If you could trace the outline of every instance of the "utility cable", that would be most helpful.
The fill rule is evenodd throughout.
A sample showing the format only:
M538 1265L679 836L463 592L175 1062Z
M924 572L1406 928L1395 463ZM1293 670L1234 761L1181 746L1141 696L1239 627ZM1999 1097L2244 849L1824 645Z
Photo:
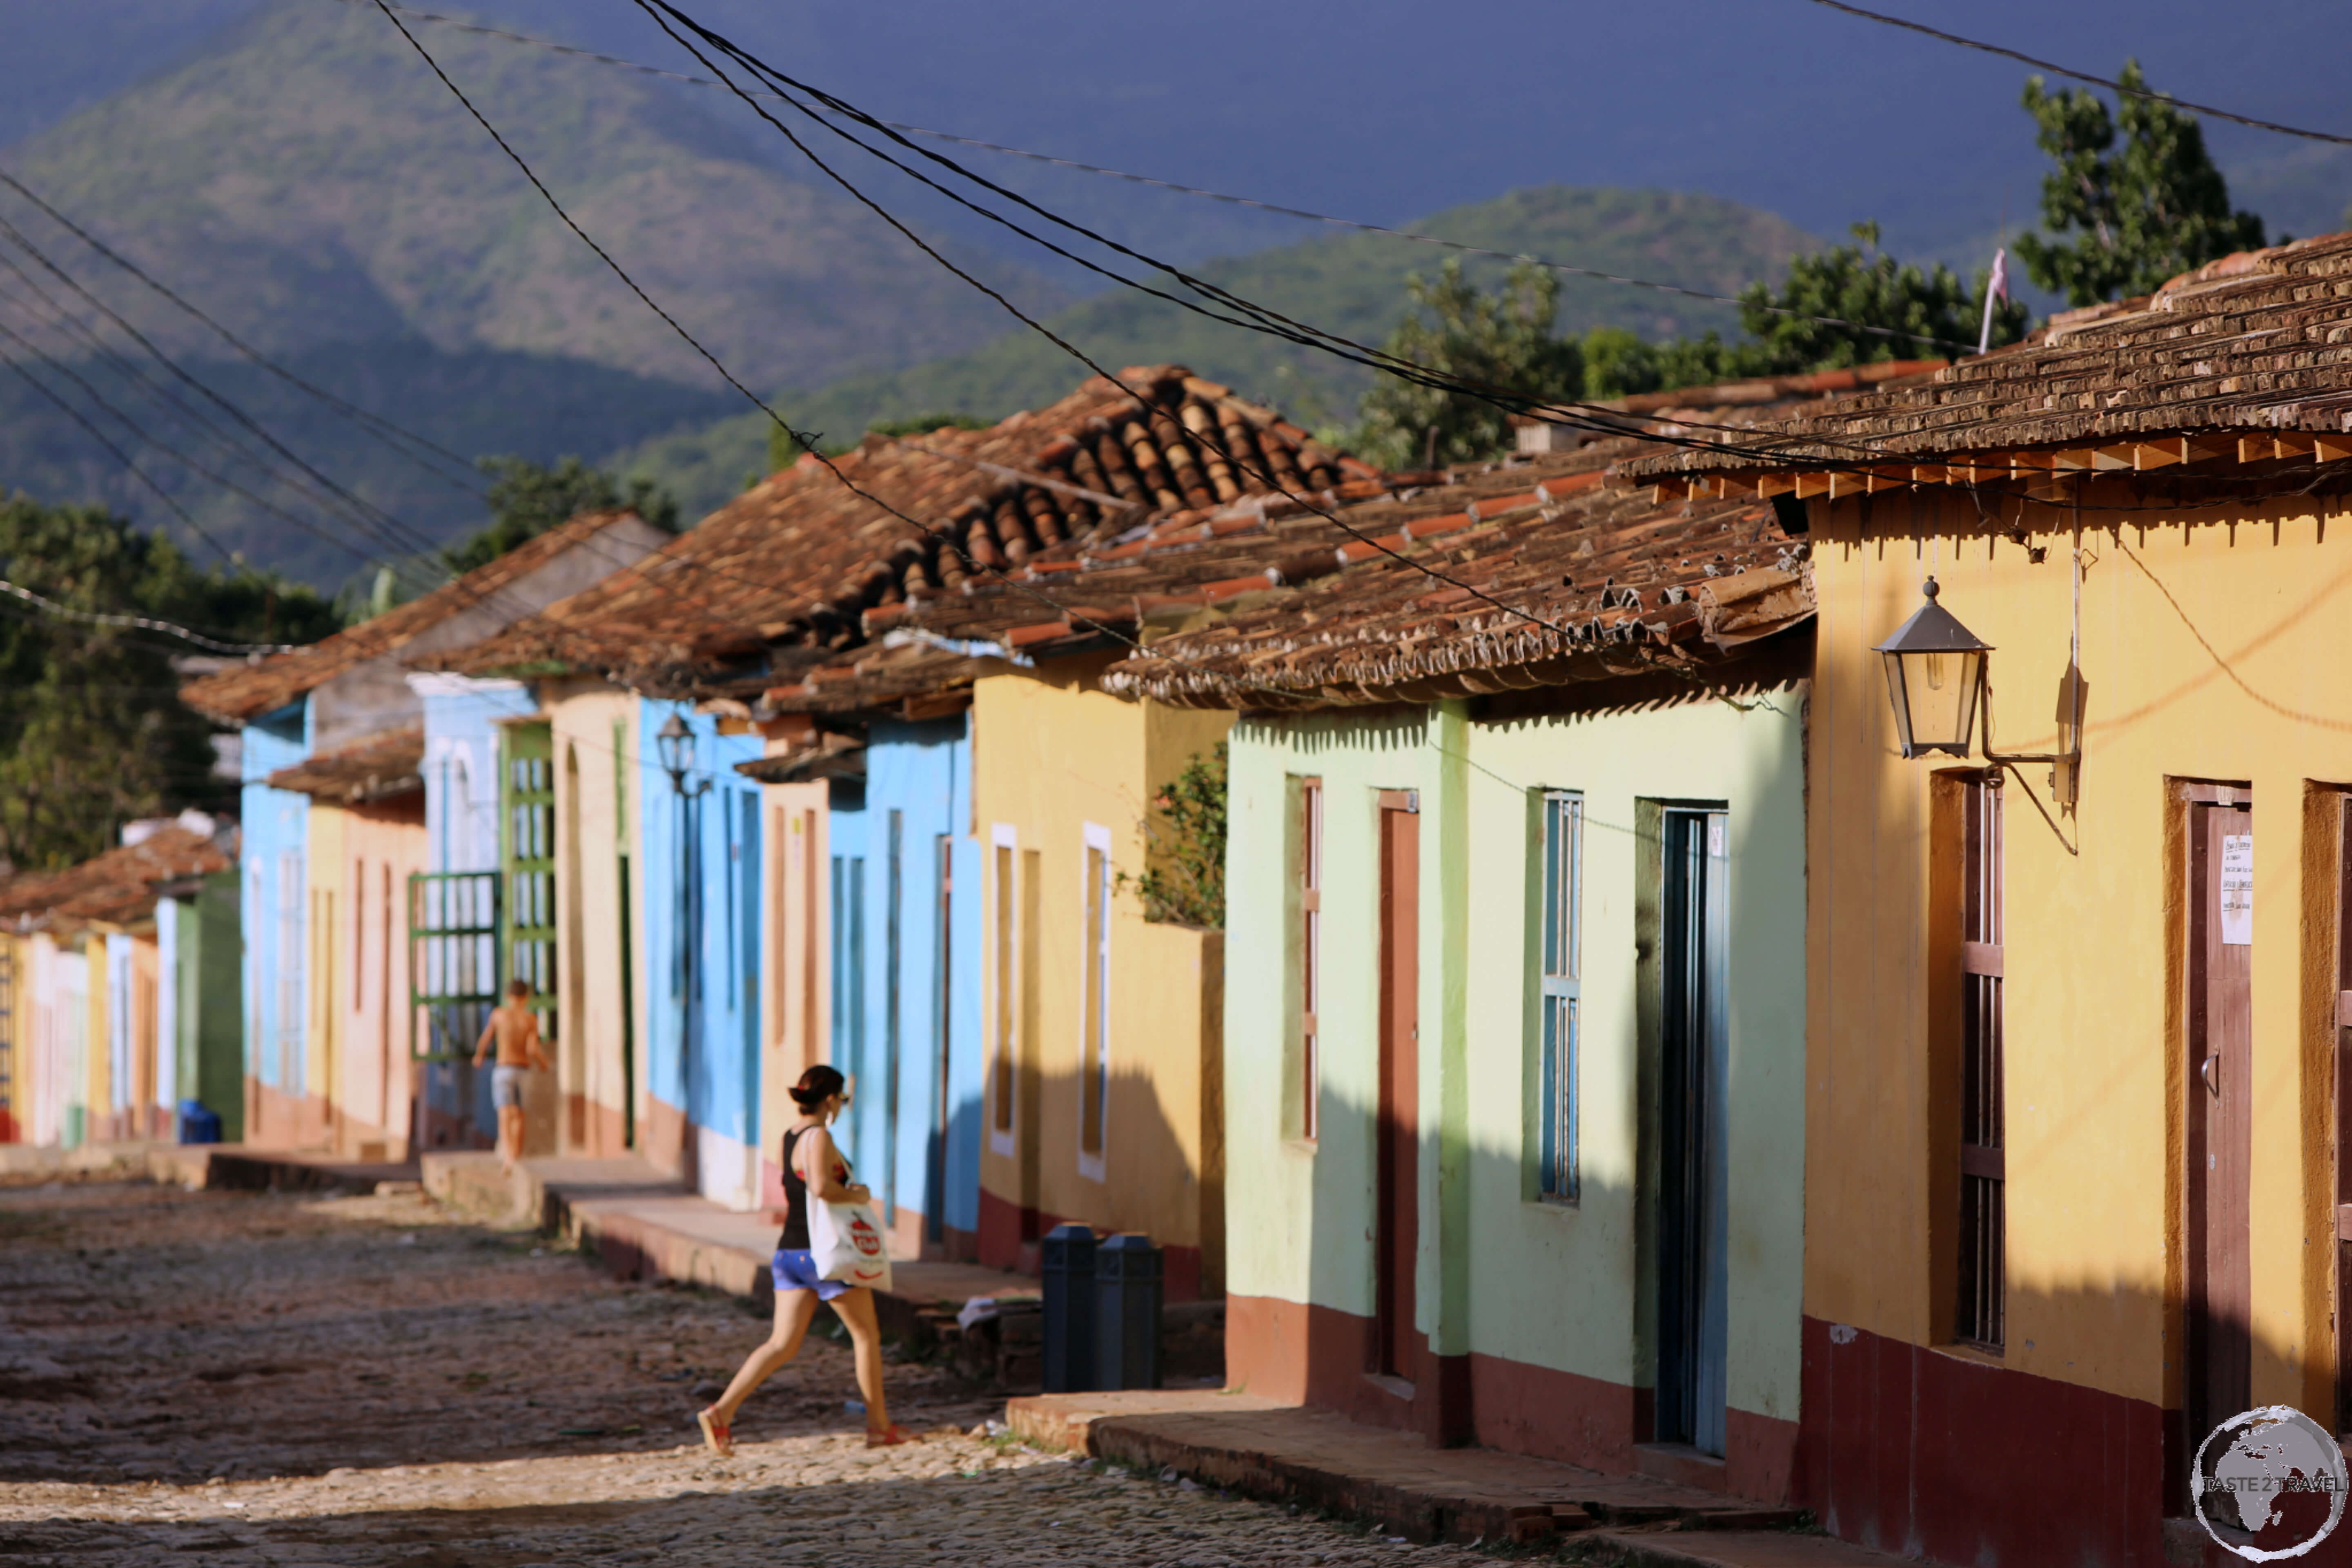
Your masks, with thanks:
M0 360L35 392L63 412L114 458L130 475L154 494L190 531L194 536L213 549L225 562L235 563L236 556L196 522L193 516L89 419L52 389L32 375L14 355L0 348Z
M995 569L974 562L960 542L941 530L923 522L856 484L806 437L742 384L718 358L649 296L625 269L572 219L537 174L441 68L430 53L393 12L386 0L373 1L453 95L523 174L564 224L674 331L717 370L723 379L812 456L815 457L844 488L955 552L974 573L984 573L1003 582L1007 587L1055 611L1067 625L1087 626L1140 653L1147 651L1144 643ZM1395 551L1381 541L1370 538L1293 494L1275 480L1272 486L1318 514L1337 523L1341 529L1406 564L1517 616L1574 640L1576 634L1569 628L1557 626ZM1008 300L951 264L837 174L833 178L941 265L985 293L1034 329L1052 336L1049 331L1028 318ZM1145 401L1070 344L1060 343L1065 350L1141 403ZM797 145L801 145L789 131L762 112L762 116ZM831 174L830 166L803 147L812 161ZM718 69L706 59L702 60L708 68ZM670 31L658 16L655 19ZM1238 460L1228 453L1228 461Z
M2120 81L2091 74L2002 47L1977 40L1913 21L1868 10L1842 0L1811 0L1814 4L1868 21L1923 35L1960 47L2008 58L2042 70L2202 116L2297 138L2339 145L2352 145L2352 137L2295 127L2177 98L2169 94L2127 86Z
M337 511L331 501L272 468L268 461L237 442L232 435L114 350L82 321L57 301L11 258L0 252L0 267L6 267L56 317L52 325L61 326L131 384L176 413L184 423L233 465L241 462L257 470L265 480L280 484L304 500ZM37 315L11 295L0 291L0 301L16 305L29 315ZM5 218L0 218L0 232L10 229Z
M1318 224L1532 266L1562 275L1650 289L1700 300L1760 310L1777 316L1964 351L1974 349L1970 343L1748 300L1740 298L1551 260L1528 253L1508 251L1221 192L899 121L875 118L870 123L903 133ZM480 25L403 5L391 6L399 14L464 32L541 48L644 75L703 88L729 89L730 83L656 67L548 39ZM754 89L750 96L786 101L785 94Z
M218 640L169 621L138 616L77 610L14 583L0 578L0 592L35 606L47 616L103 627L136 629L165 633L216 653L234 655L290 651L293 645L233 643Z
M1313 347L1432 389L1466 396L1507 413L1531 414L1544 422L1606 436L1639 435L1662 444L1702 453L1733 453L1780 460L1808 471L1878 478L1861 463L1889 458L1907 465L1909 457L1886 452L1883 447L1820 434L1800 437L1692 419L1676 421L1675 432L1643 428L1616 409L1454 377L1325 331L1300 324L1064 218L935 153L914 149L898 135L891 139L978 185L994 191L1065 227L1161 270L1210 297L1221 299L1260 318L1261 322L1239 321L1118 277L1034 234L1000 215L968 201L846 132L784 93L779 97L834 134L994 222L1105 276L1216 320ZM636 0L648 13L656 4L755 73L781 87L803 87L661 0ZM885 212L880 215L940 264L1098 374L1100 367L931 249ZM881 123L863 110L818 89L806 89L846 116L879 129ZM882 209L807 151L800 140L778 124L776 128L845 189L879 213ZM1843 449L1855 456L1844 459L1796 454L1786 448L1806 445ZM1974 494L2029 502L2038 499L2021 492L1971 486ZM2130 507L2087 506L2084 510L2129 512ZM705 55L688 48L707 68L719 69ZM1693 437L1685 431L1700 431L1721 439ZM753 110L772 125L777 122L753 103ZM1270 488L1302 500L1271 480ZM1331 517L1337 526L1352 532L1345 522ZM740 98L746 90L728 82ZM665 23L664 28L675 40L677 34Z
M357 424L410 462L433 471L415 452L401 447L403 441L449 463L468 476L464 487L478 494L481 489L469 459L327 391L277 363L231 331L227 327L94 236L5 170L0 170L0 184L16 192L104 258L204 325L248 361ZM447 483L447 473L435 474Z
M280 507L236 480L214 470L159 438L110 403L83 376L27 340L1 321L0 337L6 338L56 373L74 382L91 401L133 433L140 440L195 473L249 501L289 524L364 561L369 558L347 540L340 539L317 525Z
M0 218L0 233L95 307L173 376L212 404L333 498L372 538L395 551L431 547L431 542L421 534L414 534L399 519L347 489L304 459L236 404L180 366L131 323L54 264L5 218Z

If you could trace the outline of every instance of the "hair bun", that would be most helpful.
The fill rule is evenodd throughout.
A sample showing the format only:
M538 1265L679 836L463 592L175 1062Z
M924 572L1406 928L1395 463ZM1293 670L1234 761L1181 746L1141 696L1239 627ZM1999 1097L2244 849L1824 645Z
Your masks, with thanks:
M841 1093L846 1086L844 1075L835 1068L822 1064L809 1068L787 1092L803 1110L812 1110L831 1098Z

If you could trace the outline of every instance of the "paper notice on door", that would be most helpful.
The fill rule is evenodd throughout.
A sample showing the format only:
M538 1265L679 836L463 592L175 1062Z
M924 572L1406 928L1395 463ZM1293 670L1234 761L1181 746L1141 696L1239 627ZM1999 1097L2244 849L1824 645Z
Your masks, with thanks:
M2221 939L2225 945L2251 945L2253 889L2252 837L2248 835L2223 835L2221 841L2221 860L2220 875Z

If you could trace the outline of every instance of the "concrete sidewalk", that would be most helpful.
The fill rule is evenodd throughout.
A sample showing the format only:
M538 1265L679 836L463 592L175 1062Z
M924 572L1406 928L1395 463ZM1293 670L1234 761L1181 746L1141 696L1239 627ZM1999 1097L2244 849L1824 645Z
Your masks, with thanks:
M1430 1448L1414 1434L1356 1425L1337 1415L1236 1392L1164 1390L1030 1396L1009 1402L1008 1423L1024 1439L1159 1472L1171 1470L1202 1484L1270 1500L1291 1500L1363 1519L1412 1540L1559 1544L1579 1561L1679 1568L1893 1568L1905 1561L1800 1529L1801 1514L1647 1477L1610 1476L1558 1462L1482 1448Z
M621 1278L675 1279L764 1301L773 1297L769 1269L779 1226L765 1214L728 1211L637 1159L537 1158L521 1161L510 1175L502 1175L494 1152L426 1152L420 1163L426 1193L450 1207L491 1217L535 1222L543 1231L576 1241ZM967 1264L902 1262L893 1263L893 1289L877 1296L885 1332L921 1343L936 1337L971 1297L1010 1299L1037 1296L1035 1279Z
M293 1152L226 1143L194 1145L163 1144L147 1147L141 1164L151 1180L196 1190L298 1191L370 1194L383 1183L419 1183L421 1171L415 1163L355 1162L321 1152Z

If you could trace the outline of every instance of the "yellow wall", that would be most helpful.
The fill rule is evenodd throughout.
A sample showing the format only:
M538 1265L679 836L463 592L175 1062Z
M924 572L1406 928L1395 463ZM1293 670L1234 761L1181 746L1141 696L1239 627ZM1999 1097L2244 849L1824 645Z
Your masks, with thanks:
M1136 876L1145 870L1149 803L1192 755L1211 750L1229 731L1232 715L1120 701L1093 689L1101 660L1066 661L1051 668L985 678L975 688L974 826L982 857L982 1032L991 1069L982 1119L982 1189L995 1200L1107 1229L1146 1231L1160 1243L1204 1249L1204 1274L1221 1279L1222 1165L1204 1121L1221 1119L1214 1097L1221 1051L1222 936L1146 921L1131 889L1112 899L1108 1061L1112 1088L1100 1179L1081 1172L1079 1124L1086 828L1108 829L1114 868ZM1009 832L1018 858L1036 852L1035 994L1020 1011L1034 1031L1023 1045L1013 1154L996 1129L997 840Z
M2179 1403L2179 1237L2186 1038L2178 958L2179 817L2167 781L2251 782L2255 804L2252 1232L2253 1399L2332 1411L2327 1124L2333 1032L2334 857L2305 831L2307 791L2352 780L2352 686L2346 683L2342 628L2352 609L2352 519L2326 519L2304 500L2231 516L2094 510L2131 499L2122 486L2086 497L2081 667L2090 688L2080 813L2046 826L2023 787L2049 804L2049 768L2027 765L2008 785L2005 958L2009 1367L2149 1402ZM1931 763L1898 757L1877 644L1914 611L1932 566L1947 608L1990 645L1995 745L2007 752L2051 751L2057 685L2068 659L2071 555L2066 514L2034 505L2023 545L2004 538L2018 502L1990 529L1967 498L1932 491L1814 504L1813 563L1822 607L1811 770L1806 1312L1925 1345L1948 1319L1932 1281L1931 1120L1926 937Z
M556 1119L564 1152L620 1153L627 1090L624 1064L623 963L638 964L630 994L635 1009L635 1089L637 1130L645 1131L646 975L644 969L643 862L636 838L645 793L653 784L667 788L652 759L638 757L637 701L628 693L595 683L542 689L543 707L551 717L556 784L557 931L561 1016L556 1078L565 1108ZM633 868L628 955L622 955L619 855L625 845ZM582 1103L577 1116L569 1109L575 1095Z
M774 1208L785 1204L778 1164L782 1132L796 1122L801 1112L787 1092L807 1068L826 1059L831 983L828 857L829 785L818 782L763 786L761 792L764 853L761 1009L762 1054L759 1125L766 1134L761 1154L762 1202ZM789 750L795 741L773 740L768 748L771 756Z

